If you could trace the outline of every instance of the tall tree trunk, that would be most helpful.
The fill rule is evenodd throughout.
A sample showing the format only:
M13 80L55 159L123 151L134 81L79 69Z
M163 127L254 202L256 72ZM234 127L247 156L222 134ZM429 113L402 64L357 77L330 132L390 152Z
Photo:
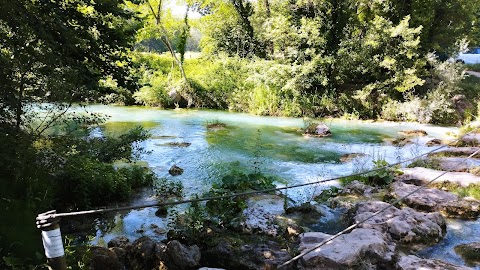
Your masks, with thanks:
M270 18L271 14L270 5L269 0L264 0L264 4L266 12L267 17Z
M161 23L161 19L162 1L160 0L156 11L156 13L151 4L150 1L146 1L152 13L155 18L156 24L161 30L161 34L162 34L161 40L167 48L172 56L179 69L185 85L187 92L193 92L190 90L192 90L191 86L187 78L186 74L184 70L182 61L180 61L176 55L172 44L169 38L168 37L167 32ZM190 98L189 97L187 106L190 107L193 103L192 99Z
M15 119L16 123L15 124L15 128L17 133L21 131L20 130L22 122L21 116L23 115L23 99L25 87L25 83L24 80L25 74L22 72L20 79L20 82L18 96L16 107L15 115Z

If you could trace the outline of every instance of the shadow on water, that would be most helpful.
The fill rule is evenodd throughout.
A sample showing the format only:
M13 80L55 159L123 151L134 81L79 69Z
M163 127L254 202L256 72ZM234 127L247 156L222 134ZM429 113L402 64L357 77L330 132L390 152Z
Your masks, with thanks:
M146 130L150 130L159 126L160 124L159 122L147 121L139 122L141 121L137 122L107 122L102 125L101 126L102 130L105 135L106 136L113 137L117 137L121 135L126 133L133 128L140 126L146 129Z

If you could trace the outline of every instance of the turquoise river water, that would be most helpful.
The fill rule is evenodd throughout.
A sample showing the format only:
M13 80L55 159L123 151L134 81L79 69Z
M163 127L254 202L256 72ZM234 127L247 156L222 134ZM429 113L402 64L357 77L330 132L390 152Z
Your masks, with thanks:
M258 164L263 173L274 175L282 179L277 186L305 183L350 174L356 171L371 168L373 160L382 159L392 163L412 157L431 150L425 143L432 138L448 139L448 133L456 130L452 128L411 123L371 122L337 120L323 120L331 129L333 136L325 138L304 137L301 131L305 124L303 118L265 117L230 112L203 110L164 110L149 108L94 105L88 107L88 111L106 114L110 117L105 125L93 132L114 135L138 125L145 127L151 133L152 137L140 144L149 152L141 156L159 177L181 181L184 187L185 198L208 191L212 182L233 167L248 171ZM156 217L154 207L106 216L97 220L96 235L93 243L104 244L117 235L125 235L132 239L145 235L159 239L164 238L168 225L168 219ZM476 221L467 222L449 221L449 232L445 241L434 247L421 252L421 256L448 259L455 263L464 263L451 250L451 245L462 242L466 234L478 232L480 227ZM427 131L428 136L415 138L412 144L402 147L393 146L390 141L401 136L398 131L420 129ZM307 200L326 187L339 184L333 181L323 185L289 191L288 195L298 202ZM137 195L131 203L132 205L158 200L151 192L146 191ZM351 153L365 153L365 157L355 159L351 162L341 163L340 156ZM182 175L174 177L167 172L174 163L185 170ZM225 129L207 129L206 124L217 122L227 124ZM191 143L188 147L173 146L169 143Z

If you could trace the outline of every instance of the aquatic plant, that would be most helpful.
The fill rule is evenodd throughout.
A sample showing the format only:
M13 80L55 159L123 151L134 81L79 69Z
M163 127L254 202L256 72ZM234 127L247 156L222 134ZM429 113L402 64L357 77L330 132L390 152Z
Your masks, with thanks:
M217 182L213 184L211 190L205 194L210 197L219 196L223 196L246 191L253 190L262 190L276 187L273 183L277 180L272 176L268 176L261 173L253 173L247 174L239 171L233 170L223 177ZM219 224L224 225L228 224L232 220L238 217L242 210L246 208L246 196L237 196L239 197L211 200L206 203L206 208L208 213L217 219Z
M167 198L173 196L180 197L180 199L183 195L183 186L182 182L168 179L166 178L161 178L159 179L153 183L154 185L154 190L158 197Z
M348 176L340 178L339 181L343 184L341 185L346 185L356 180L364 183L368 185L377 186L383 187L388 185L392 182L397 171L395 167L386 167L390 165L383 159L378 159L373 161L373 169L374 171L360 175L356 176Z

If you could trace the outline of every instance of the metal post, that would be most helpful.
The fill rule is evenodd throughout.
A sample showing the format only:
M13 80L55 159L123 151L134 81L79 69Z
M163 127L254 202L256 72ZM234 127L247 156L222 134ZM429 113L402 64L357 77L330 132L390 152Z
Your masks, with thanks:
M59 222L60 218L52 218L52 215L56 214L56 210L52 210L44 213L39 214L36 219L37 228L42 229L42 239L47 259L47 263L51 270L67 270L67 267L65 257L65 253L63 245L63 240L61 235Z

